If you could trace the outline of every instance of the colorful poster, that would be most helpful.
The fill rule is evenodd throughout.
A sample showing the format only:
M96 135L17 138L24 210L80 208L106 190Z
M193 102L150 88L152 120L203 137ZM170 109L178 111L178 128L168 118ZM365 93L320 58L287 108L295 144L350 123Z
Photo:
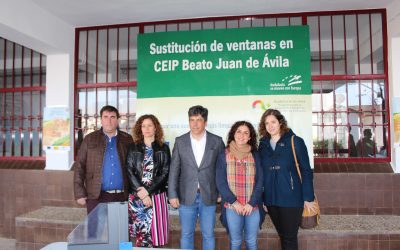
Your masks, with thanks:
M70 120L69 109L66 107L44 107L43 128L43 149L47 151L48 150L70 150Z
M394 97L393 100L393 113L394 131L394 147L400 147L400 97Z
M286 26L282 27L265 27L165 32L140 34L138 38L138 58L137 115L151 113L156 115L164 127L167 141L173 144L176 137L189 131L187 111L193 105L202 105L209 109L209 117L207 129L225 139L232 124L239 120L248 120L257 128L262 113L269 108L279 109L286 117L289 125L295 133L304 138L309 151L310 158L312 158L312 117L309 31L308 26Z

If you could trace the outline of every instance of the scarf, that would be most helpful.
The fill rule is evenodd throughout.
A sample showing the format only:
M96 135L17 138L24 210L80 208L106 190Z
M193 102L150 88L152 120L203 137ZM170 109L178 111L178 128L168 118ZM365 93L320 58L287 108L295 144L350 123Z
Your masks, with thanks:
M255 164L253 156L250 151L251 147L249 146L247 150L241 149L243 150L238 150L236 143L232 144L232 141L229 145L229 149L226 150L227 172L227 179L228 185L230 189L235 195L238 201L243 205L247 203L250 199L254 188L255 180ZM228 203L224 203L225 207L230 207ZM244 156L240 159L234 155ZM229 151L233 148L233 152Z
M229 143L229 150L232 155L236 158L240 160L241 160L250 154L251 154L251 146L247 144L239 148L235 141L234 140Z

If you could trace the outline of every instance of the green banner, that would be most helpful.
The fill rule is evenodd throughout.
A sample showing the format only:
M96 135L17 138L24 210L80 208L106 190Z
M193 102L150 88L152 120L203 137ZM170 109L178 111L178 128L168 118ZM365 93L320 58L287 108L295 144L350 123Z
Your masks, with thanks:
M286 26L284 27L264 27L229 29L203 30L140 34L138 38L138 98L171 97L206 96L268 95L311 95L310 57L309 30L308 26Z

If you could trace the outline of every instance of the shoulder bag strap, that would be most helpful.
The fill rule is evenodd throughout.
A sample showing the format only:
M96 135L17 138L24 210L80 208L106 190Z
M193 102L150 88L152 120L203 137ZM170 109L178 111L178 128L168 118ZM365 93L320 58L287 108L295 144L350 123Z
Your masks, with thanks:
M302 182L302 178L300 170L299 165L296 154L294 143L294 135L292 135L291 140L292 149L294 157L297 170L301 183Z

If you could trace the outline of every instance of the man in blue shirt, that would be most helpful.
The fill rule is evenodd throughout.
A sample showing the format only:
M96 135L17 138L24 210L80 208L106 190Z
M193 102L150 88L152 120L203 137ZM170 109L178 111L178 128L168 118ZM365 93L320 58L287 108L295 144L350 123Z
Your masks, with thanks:
M86 205L88 213L96 207L98 203L123 201L127 200L128 194L128 185L125 162L128 147L133 141L130 135L118 129L119 120L120 116L118 111L115 107L107 105L102 108L100 113L102 128L87 135L84 139L80 147L76 161L73 166L74 172L74 192L77 203L83 206Z

